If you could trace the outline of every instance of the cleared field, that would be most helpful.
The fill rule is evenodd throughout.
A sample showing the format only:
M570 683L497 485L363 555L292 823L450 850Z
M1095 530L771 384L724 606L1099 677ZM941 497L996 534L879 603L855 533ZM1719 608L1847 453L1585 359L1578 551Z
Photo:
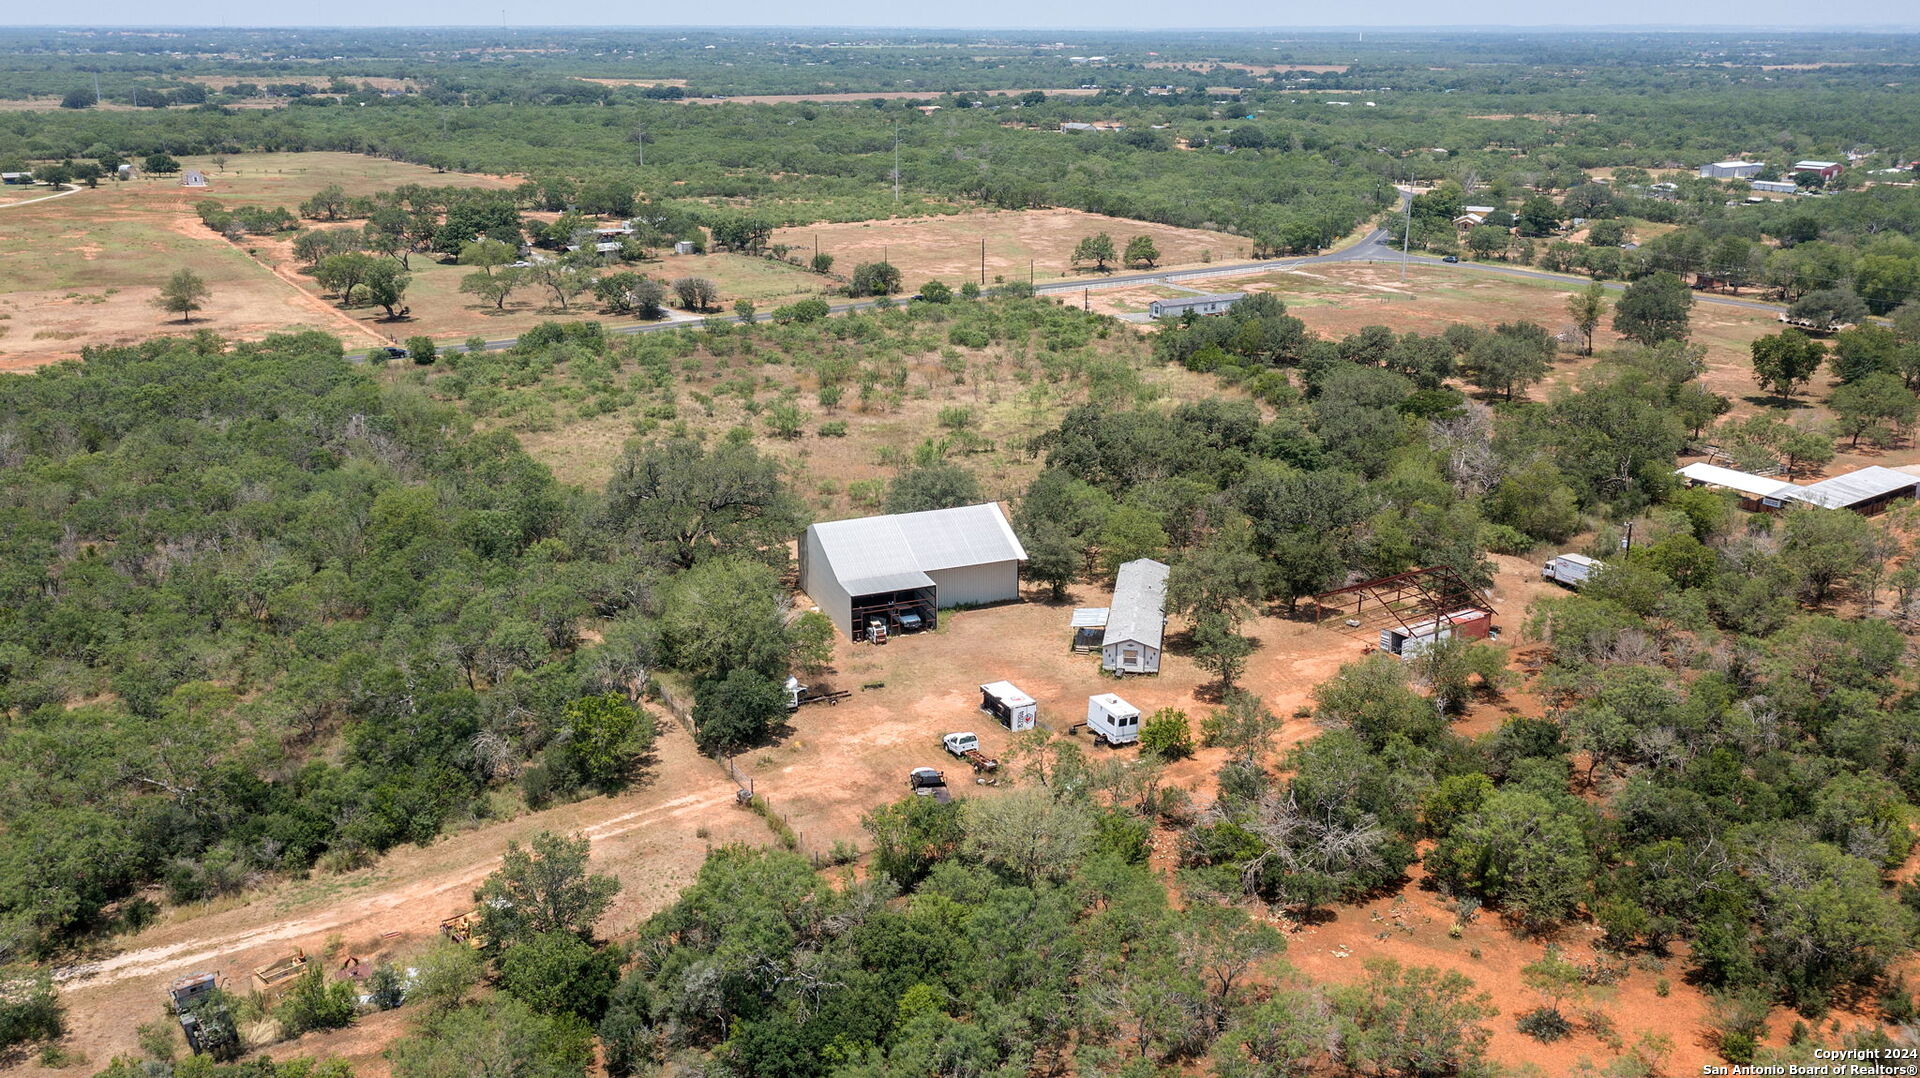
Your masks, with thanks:
M155 177L108 183L61 198L7 208L0 215L0 316L0 369L19 369L78 356L84 346L125 343L163 332L208 328L227 336L254 338L268 333L313 328L344 334L352 345L386 337L336 310L270 268L288 244L262 237L235 246L201 226L192 206L204 197L229 203L294 207L328 184L339 184L351 194L368 194L408 183L474 187L509 187L511 179L440 172L420 166L346 153L231 154L222 167L209 158L183 157L183 167L202 169L210 181L207 188L184 188L175 177ZM171 321L151 304L160 284L179 268L190 268L208 282L212 297L190 326Z
M1078 241L1104 231L1121 250L1131 236L1150 235L1159 249L1161 267L1193 266L1245 256L1249 240L1221 232L1178 228L1063 209L1008 211L811 226L777 230L773 242L787 244L804 254L816 248L835 257L834 271L846 275L859 263L886 260L899 267L910 290L934 278L952 285L980 280L984 240L986 284L1027 279L1030 269L1036 282L1081 277L1097 282L1099 274L1075 270L1069 260Z

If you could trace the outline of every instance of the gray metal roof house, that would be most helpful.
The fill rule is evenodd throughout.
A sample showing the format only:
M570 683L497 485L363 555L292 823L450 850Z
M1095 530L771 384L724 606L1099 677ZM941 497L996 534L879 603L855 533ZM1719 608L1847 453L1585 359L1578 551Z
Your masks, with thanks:
M853 640L865 640L871 623L878 621L891 633L935 627L938 609L1014 600L1019 597L1019 566L1028 556L997 504L985 503L946 509L818 523L807 528L799 543L800 588Z
M1121 673L1158 673L1165 623L1166 586L1169 574L1168 566L1155 560L1142 558L1119 565L1101 644L1102 668Z
M1246 296L1244 292L1198 295L1173 299L1156 299L1149 302L1149 313L1152 318L1175 317L1190 311L1200 315L1211 315L1225 312L1232 304Z
M1730 160L1705 164L1699 167L1698 176L1704 178L1750 178L1764 169L1764 163L1738 160Z
M1845 508L1864 514L1877 513L1897 501L1913 501L1920 492L1920 476L1879 466L1870 466L1814 483L1788 488L1778 496L1824 508Z

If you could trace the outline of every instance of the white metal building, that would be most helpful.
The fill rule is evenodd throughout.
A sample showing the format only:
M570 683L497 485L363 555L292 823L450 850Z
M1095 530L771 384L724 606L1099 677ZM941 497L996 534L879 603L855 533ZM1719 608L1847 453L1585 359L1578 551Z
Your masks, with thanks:
M1102 669L1123 673L1158 673L1165 622L1165 604L1169 566L1154 560L1144 558L1122 564L1118 569L1101 645Z
M1754 180L1749 184L1752 190L1770 193L1792 194L1799 192L1799 186L1791 181L1778 181Z
M1028 557L997 504L985 503L947 509L819 523L808 527L799 544L800 588L853 640L865 639L868 621L881 618L891 631L899 631L902 615L917 615L928 629L935 626L937 609L1015 600L1019 597L1019 565Z
M1824 508L1844 508L1865 514L1878 512L1897 501L1913 501L1920 492L1920 476L1879 466L1870 466L1807 485L1794 487L1785 493L1786 498Z
M1149 302L1149 313L1152 318L1175 317L1190 311L1200 315L1211 315L1225 312L1231 305L1247 295L1243 292L1219 294L1199 295L1174 299L1156 299Z
M1764 163L1735 160L1731 160L1702 165L1697 172L1699 176L1705 178L1724 178L1745 179L1756 175L1765 167Z

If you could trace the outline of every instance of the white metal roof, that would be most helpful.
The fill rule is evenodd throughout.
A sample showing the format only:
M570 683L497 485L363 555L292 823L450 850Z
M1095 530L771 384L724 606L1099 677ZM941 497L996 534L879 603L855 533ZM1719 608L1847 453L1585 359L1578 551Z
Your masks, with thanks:
M1123 642L1135 642L1156 649L1161 647L1165 619L1164 606L1169 567L1155 560L1142 558L1122 564L1118 570L1102 647Z
M1071 627L1076 628L1084 628L1103 627L1107 624L1109 616L1109 608L1076 608L1072 614Z
M1245 291L1228 293L1185 296L1169 299L1160 299L1152 302L1160 308L1179 308L1221 302L1232 303L1246 297Z
M1107 714L1117 716L1132 715L1136 716L1140 713L1138 709L1112 692L1090 696L1090 701L1099 705Z
M998 681L981 685L981 691L1009 707L1021 707L1035 704L1033 699L1008 681Z
M1844 508L1878 497L1904 490L1912 491L1920 482L1920 477L1880 466L1870 466L1814 483L1789 489L1783 496L1826 508Z
M1839 164L1839 162L1829 161L1803 160L1795 163L1794 168L1799 169L1823 169L1833 167Z
M1697 462L1678 469L1676 474L1695 482L1728 488L1757 497L1780 497L1799 488L1775 478L1766 477L1704 463Z
M1713 163L1713 167L1729 168L1750 166L1759 167L1763 163L1740 160L1726 160Z
M811 527L829 570L850 596L933 586L928 573L952 568L1027 559L1026 553L996 503L987 503L946 509L818 523Z

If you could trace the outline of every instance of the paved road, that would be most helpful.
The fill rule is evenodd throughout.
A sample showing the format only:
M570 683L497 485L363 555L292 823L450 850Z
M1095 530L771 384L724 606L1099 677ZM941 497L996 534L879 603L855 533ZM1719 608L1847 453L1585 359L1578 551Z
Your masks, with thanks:
M1160 271L1112 274L1093 279L1051 281L1035 285L1037 295L1060 295L1144 284L1180 283L1311 266L1358 262L1396 263L1404 259L1401 252L1390 245L1387 229L1377 229L1349 247L1318 255L1213 265L1198 269L1169 272ZM1427 255L1406 255L1406 264L1549 281L1582 287L1591 282L1590 278L1505 265L1463 261L1452 263ZM1767 312L1781 312L1781 305L1726 296L1695 294L1696 302ZM609 327L607 332L620 335L670 331L701 322L680 320ZM835 315L875 308L877 300L862 300L829 305ZM515 345L517 337L487 341L488 351L504 350ZM1622 291L1626 286L1619 282L1601 282L1610 291ZM715 316L719 322L739 323L738 316ZM364 358L364 353L349 358Z

